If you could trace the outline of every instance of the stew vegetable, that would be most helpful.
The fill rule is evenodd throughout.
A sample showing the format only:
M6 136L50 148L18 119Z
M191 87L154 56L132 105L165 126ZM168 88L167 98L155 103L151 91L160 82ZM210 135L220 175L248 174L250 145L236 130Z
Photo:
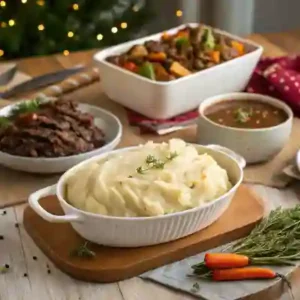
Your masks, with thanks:
M167 81L186 76L196 72L200 71L241 56L246 53L244 44L238 41L232 40L216 33L211 28L201 25L193 29L188 26L171 35L167 33L163 33L159 41L151 40L147 41L142 45L135 45L125 53L115 56L108 57L107 61L127 70L156 81Z
M270 104L257 101L247 100L234 100L232 101L224 101L208 107L204 113L207 118L214 122L228 127L245 128L251 129L272 127L280 124L284 122L289 118L286 112Z

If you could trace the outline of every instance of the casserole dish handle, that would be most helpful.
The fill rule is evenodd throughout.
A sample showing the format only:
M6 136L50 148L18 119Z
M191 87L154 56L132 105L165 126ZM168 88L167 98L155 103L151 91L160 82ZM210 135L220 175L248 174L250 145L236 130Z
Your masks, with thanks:
M206 145L206 147L211 149L214 150L222 152L230 156L234 159L236 160L240 167L240 168L244 169L246 166L246 161L242 156L231 150L225 147L218 145L210 144L212 145Z
M39 190L33 193L29 196L29 204L32 209L41 217L45 220L51 222L57 223L72 222L77 222L81 221L81 220L80 216L74 214L66 215L62 216L54 215L48 212L40 205L39 200L44 197L57 194L56 193L56 185L53 185Z

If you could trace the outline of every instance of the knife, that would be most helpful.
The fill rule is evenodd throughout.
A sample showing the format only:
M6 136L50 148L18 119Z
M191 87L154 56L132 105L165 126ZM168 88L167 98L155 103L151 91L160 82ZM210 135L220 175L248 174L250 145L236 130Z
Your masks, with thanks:
M14 66L10 68L6 71L4 73L0 74L0 86L4 86L10 82L13 78L14 77L17 70L17 66L15 64Z
M9 98L19 93L22 93L30 91L39 88L61 81L68 77L81 71L85 69L86 67L82 65L78 65L71 68L62 70L57 72L50 73L36 77L32 79L30 79L7 90L1 93L0 91L0 97L3 98Z

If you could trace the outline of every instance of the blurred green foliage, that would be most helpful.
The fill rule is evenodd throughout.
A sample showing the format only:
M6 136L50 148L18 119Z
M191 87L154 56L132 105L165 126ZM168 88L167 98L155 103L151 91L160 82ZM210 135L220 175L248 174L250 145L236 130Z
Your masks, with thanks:
M0 0L0 55L2 59L6 59L39 55L43 55L60 52L81 50L93 48L99 48L108 46L123 42L136 37L142 29L144 25L150 21L154 16L151 9L150 0L146 1L138 0Z

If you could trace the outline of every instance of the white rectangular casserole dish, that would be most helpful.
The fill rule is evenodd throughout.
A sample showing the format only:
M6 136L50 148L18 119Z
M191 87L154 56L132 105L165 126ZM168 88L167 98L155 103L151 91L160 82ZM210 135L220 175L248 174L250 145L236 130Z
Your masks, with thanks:
M240 41L245 44L247 50L251 52L232 60L213 67L182 78L167 82L157 82L133 73L112 64L106 61L107 56L117 55L126 52L133 46L137 44L141 44L148 40L159 40L163 32L159 33L111 47L96 53L94 56L94 60L100 72L101 82L104 92L113 100L125 106L150 118L163 119L167 119L196 108L205 99L220 94L225 93L242 91L246 86L255 67L263 51L262 47L251 42L223 31L215 29L216 32L232 39ZM187 25L193 27L200 25L196 23L189 23L170 29L165 32L173 34Z

